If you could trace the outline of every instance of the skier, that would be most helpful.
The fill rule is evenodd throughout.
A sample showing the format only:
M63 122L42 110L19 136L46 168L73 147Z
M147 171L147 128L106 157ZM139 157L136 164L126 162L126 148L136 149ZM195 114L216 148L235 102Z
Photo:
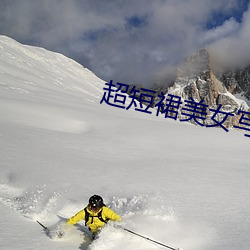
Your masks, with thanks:
M85 220L85 224L89 229L92 233L92 238L94 239L97 235L101 228L105 226L106 223L110 220L119 222L121 221L121 217L112 210L110 208L106 207L101 196L97 195L94 195L89 198L89 203L86 207L70 218L67 222L67 224L71 225L75 224L81 220Z

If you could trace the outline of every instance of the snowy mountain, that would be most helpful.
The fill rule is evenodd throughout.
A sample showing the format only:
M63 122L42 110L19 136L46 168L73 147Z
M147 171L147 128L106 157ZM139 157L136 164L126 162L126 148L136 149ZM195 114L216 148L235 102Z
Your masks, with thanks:
M1 225L0 248L6 250L21 249L55 249L110 250L163 249L163 247L114 227L110 224L103 229L98 239L91 243L85 233L84 222L69 229L62 239L50 239L36 222L37 219L52 229L65 222L57 216L68 218L86 206L89 196L96 193L102 195L106 204L123 217L122 226L155 240L175 248L180 247L186 250L233 250L237 249L248 250L250 245L249 234L250 203L249 198L250 190L249 153L249 137L244 136L246 131L231 130L227 133L222 129L200 127L155 115L155 110L150 114L137 111L132 106L129 110L119 108L100 102L104 94L105 83L88 70L65 56L40 48L23 45L7 37L0 36L0 152L1 156L0 171L0 197Z

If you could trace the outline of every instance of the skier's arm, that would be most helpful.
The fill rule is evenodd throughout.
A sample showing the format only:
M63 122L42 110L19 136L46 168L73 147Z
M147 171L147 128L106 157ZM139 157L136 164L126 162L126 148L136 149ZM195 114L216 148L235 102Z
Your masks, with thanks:
M85 216L85 212L86 211L82 210L80 211L69 219L67 222L67 224L73 225L80 221L80 220L84 220Z
M120 215L117 214L112 210L106 207L105 208L105 216L106 218L111 220L114 221L120 222L122 220L120 216Z

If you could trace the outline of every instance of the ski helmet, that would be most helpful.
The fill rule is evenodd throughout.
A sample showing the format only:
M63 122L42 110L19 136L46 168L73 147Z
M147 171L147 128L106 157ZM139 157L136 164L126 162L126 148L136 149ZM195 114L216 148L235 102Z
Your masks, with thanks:
M90 208L94 210L98 210L103 207L104 204L103 201L102 197L98 195L95 195L91 196L89 200L89 204Z

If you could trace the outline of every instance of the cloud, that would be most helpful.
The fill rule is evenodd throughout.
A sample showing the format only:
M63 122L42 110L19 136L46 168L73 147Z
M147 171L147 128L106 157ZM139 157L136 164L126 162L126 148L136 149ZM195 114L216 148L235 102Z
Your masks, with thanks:
M225 20L223 24L222 25L212 29L204 31L204 33L200 40L200 43L203 44L210 44L214 42L218 41L226 37L230 36L238 31L240 27L240 25L233 17L228 20Z
M250 47L250 9L244 13L241 23L238 23L238 27L232 31L234 32L229 33L220 39L215 40L214 42L210 44L210 50L213 54L214 59L216 60L219 65L223 65L225 67L244 67L250 64L250 53L249 55ZM224 24L220 29L227 29L226 26L228 24Z
M245 13L242 23L232 16L241 6L238 0L199 0L154 0L132 0L128 1L118 0L70 0L50 0L38 1L28 0L16 1L1 0L0 5L0 33L10 36L21 42L42 46L48 49L60 52L78 61L90 69L99 76L107 81L111 79L126 83L141 83L148 86L154 82L165 80L169 71L184 58L202 47L213 44L214 51L220 51L224 44L229 47L235 46L239 38L243 43L245 39L250 37L247 24L248 20L247 13ZM223 23L217 24L216 19L213 29L208 30L207 25L215 17L214 13L227 17ZM237 39L231 34L238 34ZM246 44L242 47L247 48Z

